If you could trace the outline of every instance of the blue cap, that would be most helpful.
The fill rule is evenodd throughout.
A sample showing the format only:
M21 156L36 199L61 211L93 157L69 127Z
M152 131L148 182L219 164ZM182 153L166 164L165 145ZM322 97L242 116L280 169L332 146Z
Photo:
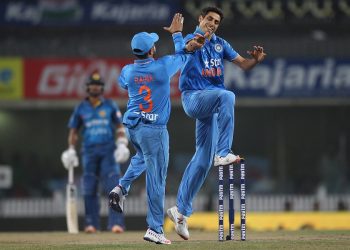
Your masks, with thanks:
M155 33L140 32L140 33L135 34L131 42L131 47L134 55L143 55L149 52L149 50L155 45L153 44L159 40L159 36Z

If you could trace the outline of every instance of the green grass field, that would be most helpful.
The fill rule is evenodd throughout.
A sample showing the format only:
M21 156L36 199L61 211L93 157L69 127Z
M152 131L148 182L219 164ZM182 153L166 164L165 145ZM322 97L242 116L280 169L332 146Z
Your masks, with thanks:
M187 241L182 240L174 233L167 234L168 238L172 241L172 245L158 245L144 241L143 236L145 232L128 232L123 234L117 235L105 232L89 235L82 233L75 235L70 235L64 232L6 233L0 233L0 249L63 249L140 249L144 250L149 249L179 249L183 250L228 249L322 249L350 249L350 231L289 231L267 232L247 232L247 241L243 242L238 240L234 241L218 242L216 233L203 232L197 231L191 231L191 239Z

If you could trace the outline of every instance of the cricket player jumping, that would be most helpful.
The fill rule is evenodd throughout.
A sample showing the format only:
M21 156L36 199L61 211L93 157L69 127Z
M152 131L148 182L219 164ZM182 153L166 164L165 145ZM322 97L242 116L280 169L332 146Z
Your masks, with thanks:
M193 34L190 34L185 37L185 42L191 41L197 38L199 34L204 35L209 37L204 42L204 46L199 50L195 51L191 57L188 57L187 61L181 72L179 88L182 94L182 102L184 110L188 116L196 119L196 151L185 171L178 190L177 201L177 205L167 210L168 215L175 225L176 232L185 240L190 238L187 225L187 219L192 213L192 201L200 189L212 165L214 158L214 166L225 165L231 164L240 160L239 155L234 155L231 151L234 127L234 111L235 97L234 93L225 89L224 84L224 60L230 61L237 65L242 69L247 70L252 68L264 59L265 55L261 46L255 46L253 51L247 51L253 58L247 59L241 56L232 48L228 42L215 34L223 18L223 13L219 8L213 7L208 7L203 9L199 18L199 24Z
M136 34L131 41L131 45L133 53L138 59L133 64L127 65L123 68L119 78L119 84L128 91L129 100L126 112L124 116L123 122L126 126L129 137L136 151L136 155L132 157L131 162L124 176L119 180L119 185L112 190L110 194L110 206L118 212L123 212L123 203L133 181L142 173L146 170L146 183L148 210L147 217L148 230L144 236L145 240L159 244L171 244L171 241L165 238L163 231L164 215L164 204L165 188L169 156L169 137L166 125L168 121L171 107L170 98L170 79L184 64L189 55L182 54L167 56L155 60L154 55L156 50L155 45L159 38L156 33L141 32ZM181 33L183 26L183 19L181 14L177 13L174 17L171 25L165 29L172 33L172 35L176 50L183 51L185 45ZM196 48L202 46L194 44ZM192 50L188 46L187 50Z

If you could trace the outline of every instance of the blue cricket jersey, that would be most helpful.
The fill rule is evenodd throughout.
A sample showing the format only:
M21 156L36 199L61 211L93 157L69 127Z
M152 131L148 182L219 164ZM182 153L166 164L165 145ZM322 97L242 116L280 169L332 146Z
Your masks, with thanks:
M231 61L240 55L233 49L229 43L222 38L213 34L210 40L206 40L202 48L194 52L192 57L188 57L186 64L181 71L179 88L181 92L187 90L191 90L214 89L219 88L224 89L224 59ZM198 26L194 33L186 36L184 41L186 42L194 38L196 34L205 35Z
M124 115L123 123L129 128L136 126L141 121L147 124L162 125L166 125L169 119L171 109L170 96L170 79L184 64L189 55L181 54L176 54L162 57L156 60L152 58L149 58L141 60L135 60L134 63L124 66L119 77L119 83L121 87L128 90L129 100L127 106L127 110ZM183 51L184 43L181 33L173 34L173 37L176 51Z
M98 144L105 144L109 143L114 144L115 142L115 131L116 125L120 124L122 116L120 111L116 103L111 100L101 98L101 103L94 108L87 98L77 105L73 113L70 118L68 126L70 128L74 128L78 129L82 127L83 141L83 146L85 147Z

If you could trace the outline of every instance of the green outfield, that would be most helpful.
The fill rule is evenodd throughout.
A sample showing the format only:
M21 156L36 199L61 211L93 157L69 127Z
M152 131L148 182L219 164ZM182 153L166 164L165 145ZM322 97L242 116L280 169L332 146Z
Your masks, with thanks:
M304 230L302 231L285 231L263 232L255 232L247 231L247 242L236 241L218 242L216 233L212 233L197 231L191 231L191 239L187 241L182 240L174 233L167 234L168 238L172 241L172 245L167 246L146 242L142 239L144 232L128 232L123 234L117 235L105 232L89 235L82 233L75 235L70 235L64 232L6 233L0 233L0 249L92 249L161 249L190 249L207 250L218 249L299 249L350 249L350 231L324 231Z

